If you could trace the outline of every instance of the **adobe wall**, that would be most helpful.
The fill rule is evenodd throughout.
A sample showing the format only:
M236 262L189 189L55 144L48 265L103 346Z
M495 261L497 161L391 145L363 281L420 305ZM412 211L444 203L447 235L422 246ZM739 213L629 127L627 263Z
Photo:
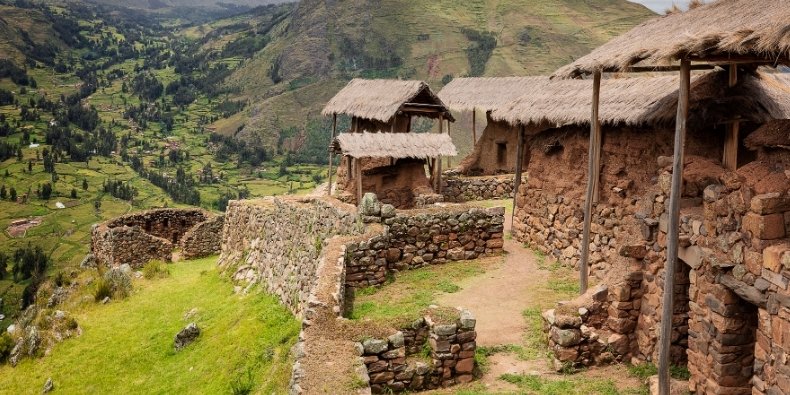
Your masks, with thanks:
M460 176L454 171L444 172L442 193L445 202L464 202L480 200L497 199L513 199L514 180L515 178L514 174L487 176L472 177ZM522 183L526 183L526 174L522 174Z
M511 174L515 173L518 138L518 130L508 123L500 121L495 121L488 117L488 122L471 153L463 159L456 169L460 174L471 176L494 175L507 173ZM524 155L523 164L529 163L529 155ZM500 145L504 145L503 155L500 156Z
M374 192L382 202L392 205L400 209L407 209L417 206L418 197L422 195L432 195L433 191L426 173L425 161L416 159L400 159L394 160L384 158L380 159L361 159L363 176L362 187L363 193ZM348 177L348 158L343 158L337 170L336 194L342 201L352 204L356 204L357 191L354 177Z
M680 247L675 286L671 359L674 364L687 365L691 375L688 388L696 393L725 394L783 394L790 385L790 370L787 363L790 327L790 195L790 182L781 161L755 161L731 173L708 160L691 156L686 163L680 227ZM606 270L597 270L603 284L579 298L544 314L552 348L558 365L590 365L615 361L657 361L664 271L671 167L669 158L658 158L655 183L624 204L623 212L607 211L608 217L600 218L608 204L598 204L593 222L594 254L602 252L603 236L607 237ZM568 237L558 225L551 230L556 237ZM550 206L545 213L550 214L555 210ZM568 254L566 261L579 255Z
M91 253L99 264L110 266L128 264L135 268L141 267L151 260L157 259L170 262L172 258L172 253L175 248L180 248L184 257L191 259L212 255L219 251L219 234L216 230L221 229L224 217L214 215L200 209L155 209L118 217L92 227L91 242Z

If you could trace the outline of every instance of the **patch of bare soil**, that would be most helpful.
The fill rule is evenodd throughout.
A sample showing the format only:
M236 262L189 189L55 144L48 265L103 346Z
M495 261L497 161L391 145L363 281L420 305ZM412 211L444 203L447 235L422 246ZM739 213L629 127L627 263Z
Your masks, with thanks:
M14 238L21 237L25 235L27 230L31 228L39 225L43 222L42 217L35 217L31 218L16 220L11 222L7 228L7 232L10 236Z

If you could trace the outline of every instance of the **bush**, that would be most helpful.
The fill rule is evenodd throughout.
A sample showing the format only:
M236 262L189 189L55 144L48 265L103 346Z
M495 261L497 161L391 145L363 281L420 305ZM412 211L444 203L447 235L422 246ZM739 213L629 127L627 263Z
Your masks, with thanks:
M3 332L0 336L0 363L5 362L9 356L14 346L13 340L7 332Z
M170 274L169 268L166 263L159 260L153 260L144 265L142 271L143 275L146 279L163 278L168 277Z
M104 278L110 286L112 297L120 298L124 298L131 294L132 286L131 277L119 268L113 268L105 273Z

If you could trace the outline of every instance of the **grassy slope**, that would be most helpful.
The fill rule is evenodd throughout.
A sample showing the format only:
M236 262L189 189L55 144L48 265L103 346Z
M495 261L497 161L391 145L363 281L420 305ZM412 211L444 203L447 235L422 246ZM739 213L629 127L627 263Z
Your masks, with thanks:
M57 47L65 47L65 45L60 41L45 16L39 10L28 10L4 5L0 5L0 58L8 58L21 63L26 59L22 49L30 47L25 41L20 31L26 32L34 44L39 45L47 43L53 44Z
M261 294L239 296L233 293L233 285L215 272L216 257L170 265L171 276L165 279L149 280L135 280L135 291L129 298L102 306L94 303L88 294L84 301L69 309L80 324L84 334L56 346L51 355L35 361L26 360L14 369L7 365L0 367L0 388L7 393L38 393L46 380L51 376L58 391L66 393L113 393L123 388L125 393L228 393L231 384L251 372L257 393L281 392L289 380L291 365L289 349L294 343L299 331L299 322L272 297ZM196 322L202 331L198 341L176 354L172 344L174 335L190 321ZM185 320L184 314L194 308L198 311L195 317Z

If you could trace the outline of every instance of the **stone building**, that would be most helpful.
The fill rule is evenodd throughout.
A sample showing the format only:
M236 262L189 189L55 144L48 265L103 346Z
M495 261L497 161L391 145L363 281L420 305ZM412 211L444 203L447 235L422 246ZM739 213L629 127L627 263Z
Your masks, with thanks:
M445 121L448 125L455 120L449 110L423 81L415 81L354 79L327 103L321 114L333 117L333 140L338 115L351 117L351 128L340 136L344 139L336 141L330 155L340 152L343 156L338 169L333 194L342 200L353 203L359 201L365 192L375 192L385 202L390 202L400 208L406 208L414 205L413 199L409 198L410 194L426 195L424 200L431 201L441 200L440 195L430 196L441 191L441 155L456 155L456 150L449 138L440 140L423 137L402 138L394 134L411 134L413 117L422 117L438 121L440 134L445 134ZM430 142L432 149L420 149L421 154L430 154L434 156L418 156L405 152L393 152L389 155L377 154L372 156L364 153L364 148L355 150L355 156L344 154L341 146L364 141L369 144L397 142L401 147L380 147L381 151L416 148L415 144ZM361 134L368 136L351 139L342 136L344 134ZM427 164L430 177L427 183L424 169ZM370 134L386 134L390 137L370 136ZM438 147L447 148L437 152ZM423 176L418 176L422 168Z

